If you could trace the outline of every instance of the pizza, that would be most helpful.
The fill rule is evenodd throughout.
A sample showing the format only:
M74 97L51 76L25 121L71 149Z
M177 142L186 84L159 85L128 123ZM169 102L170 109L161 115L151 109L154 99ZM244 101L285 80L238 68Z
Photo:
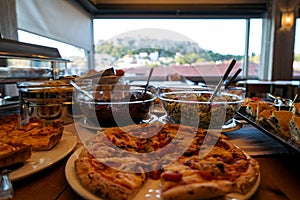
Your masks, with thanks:
M10 166L15 164L24 162L31 157L32 151L30 146L18 143L4 143L0 141L0 168L2 168Z
M139 173L129 173L119 170L110 167L102 163L96 158L91 155L87 150L81 152L79 159L75 161L76 170L77 170L78 177L85 186L94 194L100 197L107 199L129 199L135 196L135 195L146 181L147 177L141 168Z
M257 161L246 154L239 148L228 141L227 137L219 133L177 124L168 124L154 123L152 124L131 125L124 127L116 127L108 128L98 132L95 136L86 141L84 148L78 157L74 162L74 168L79 181L83 187L92 193L103 199L132 199L143 186L148 179L153 179L160 182L160 198L165 200L168 199L205 199L224 198L229 195L234 194L247 195L259 180L259 165Z
M63 127L61 122L54 122L51 124L45 124L45 120L36 119L32 118L30 122L23 126L19 126L19 115L9 115L11 116L0 117L0 142L7 143L17 143L26 145L31 147L33 151L46 151L51 149L57 144L58 144L62 137L64 127Z

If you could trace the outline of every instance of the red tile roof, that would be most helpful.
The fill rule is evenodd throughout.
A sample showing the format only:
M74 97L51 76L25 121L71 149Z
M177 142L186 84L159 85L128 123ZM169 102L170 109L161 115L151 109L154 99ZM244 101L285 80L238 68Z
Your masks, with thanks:
M225 72L228 66L230 61L219 64L209 63L190 65L177 65L163 66L155 67L154 71L153 72L153 76L156 76L161 77L161 76L165 77L169 74L172 74L177 73L181 75L186 77L191 76L222 76ZM126 75L127 74L136 74L140 76L147 76L149 72L149 66L142 66L140 67L124 69ZM249 63L248 74L250 76L258 76L258 73L259 65L251 62ZM243 63L240 61L238 61L232 71L232 75L239 68L243 68Z

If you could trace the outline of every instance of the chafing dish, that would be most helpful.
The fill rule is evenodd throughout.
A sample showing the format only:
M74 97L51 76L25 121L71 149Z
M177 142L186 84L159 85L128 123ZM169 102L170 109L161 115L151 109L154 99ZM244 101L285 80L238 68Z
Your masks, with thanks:
M31 118L35 118L44 119L48 123L59 120L65 124L72 123L74 117L81 116L81 112L80 109L76 109L76 104L72 102L73 88L68 82L64 80L58 81L54 81L34 82L25 82L17 83L17 87L19 88L20 102L20 115L21 125L27 124Z

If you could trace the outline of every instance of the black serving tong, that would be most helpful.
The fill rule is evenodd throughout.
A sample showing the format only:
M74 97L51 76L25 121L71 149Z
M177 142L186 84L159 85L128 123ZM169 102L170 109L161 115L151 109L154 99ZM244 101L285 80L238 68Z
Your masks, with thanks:
M225 89L229 87L237 77L240 73L242 70L240 67L235 73L230 80L225 80L224 85Z
M146 94L147 90L149 85L150 79L152 75L154 69L153 66L150 70L147 81L145 86L144 95Z
M233 59L227 69L223 76L216 87L214 91L209 100L209 102L213 102L213 101L215 97L218 93L220 89L224 84L225 81L228 77L233 68L236 63L236 61L237 60Z

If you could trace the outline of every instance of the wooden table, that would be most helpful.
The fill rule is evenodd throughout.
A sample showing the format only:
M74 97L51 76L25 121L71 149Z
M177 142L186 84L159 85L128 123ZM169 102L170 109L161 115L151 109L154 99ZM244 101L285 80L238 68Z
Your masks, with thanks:
M292 152L287 154L259 155L253 156L260 163L261 169L261 183L256 193L252 196L251 200L261 200L263 199L282 200L286 199L295 200L299 199L300 195L300 155ZM15 190L15 194L13 199L18 200L60 200L83 199L71 189L65 177L65 165L70 155L59 162L53 165L45 170L13 183L13 186ZM242 129L227 134L229 138L233 138L232 141L237 141L236 137L244 138L242 134L252 132L253 133L262 134L259 130L248 124L244 124ZM271 140L273 138L266 138Z

